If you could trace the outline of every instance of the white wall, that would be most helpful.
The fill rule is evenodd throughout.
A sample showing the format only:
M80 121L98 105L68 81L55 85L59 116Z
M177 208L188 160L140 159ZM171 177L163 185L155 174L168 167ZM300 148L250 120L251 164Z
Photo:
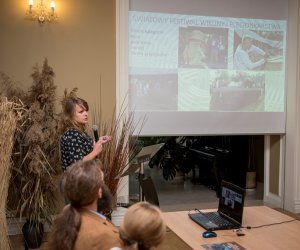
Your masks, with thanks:
M300 136L299 132L300 128L300 120L299 110L300 101L299 80L300 45L299 47L300 37L300 25L299 27L300 18L299 13L300 5L298 0L289 0L289 15L288 56L287 75L288 79L287 92L287 116L286 137L285 160L285 177L284 208L290 211L300 213L300 153Z

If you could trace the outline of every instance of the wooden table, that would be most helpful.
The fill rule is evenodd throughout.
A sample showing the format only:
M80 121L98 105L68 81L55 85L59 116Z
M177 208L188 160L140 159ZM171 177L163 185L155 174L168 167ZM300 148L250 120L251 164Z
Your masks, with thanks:
M206 230L197 224L188 217L188 211L172 212L163 213L167 225L170 229L193 249L205 249L200 245L207 244L229 242L233 241L249 250L255 249L260 250L262 249L267 250L281 249L288 250L300 250L300 221L296 220L291 222L254 228L254 227L264 225L275 223L279 223L285 221L289 221L295 219L291 217L275 210L265 206L256 206L252 207L245 207L243 217L243 226L249 226L253 228L249 229L243 228L242 231L246 234L243 236L237 236L237 233L232 230L222 230L214 231L217 233L217 237L213 238L203 238L201 233ZM209 210L202 210L205 211L214 211L211 209Z

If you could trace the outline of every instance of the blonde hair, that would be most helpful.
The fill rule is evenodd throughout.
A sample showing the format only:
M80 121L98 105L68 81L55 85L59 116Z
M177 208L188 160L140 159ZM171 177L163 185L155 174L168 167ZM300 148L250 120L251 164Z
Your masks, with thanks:
M123 222L119 230L121 238L124 244L125 249L134 249L145 250L150 249L159 245L163 242L165 235L166 230L166 226L161 212L158 207L147 202L138 202L129 207L124 217Z

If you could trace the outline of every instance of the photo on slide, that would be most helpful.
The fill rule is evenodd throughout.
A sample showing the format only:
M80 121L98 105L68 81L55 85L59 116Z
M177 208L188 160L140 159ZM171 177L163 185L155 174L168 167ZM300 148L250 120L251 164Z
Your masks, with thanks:
M284 45L283 41L284 41L284 31L274 31L240 30L235 30L234 35L234 53L233 57L234 69L243 70L270 71L279 71L283 70L284 62Z
M245 111L249 112L260 111L264 111L265 89L265 74L262 72L229 71L228 71L217 71L211 72L210 87L210 111Z
M210 75L206 69L183 68L178 70L178 111L194 111L192 112L198 111L205 112L209 111L210 95L210 84L209 79L210 81Z
M178 57L179 67L186 68L191 68L206 69L210 68L215 69L223 69L227 68L228 50L228 29L224 28L198 27L189 27L185 28L181 27L179 29L179 46Z
M178 87L177 80L177 73L167 73L165 74L138 74L130 75L129 80L129 94L131 98L129 100L130 110L141 111L172 111L177 110L177 91Z

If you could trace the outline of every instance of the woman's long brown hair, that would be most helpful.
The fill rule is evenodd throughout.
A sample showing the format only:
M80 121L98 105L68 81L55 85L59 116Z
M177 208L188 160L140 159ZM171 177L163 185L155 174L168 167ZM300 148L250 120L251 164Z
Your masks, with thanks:
M65 207L55 221L51 233L49 243L50 249L57 250L72 250L80 228L81 222L81 218L78 209L83 206L88 205L95 201L98 197L99 189L104 185L103 178L103 174L101 170L101 161L97 160L85 161L78 161L69 167L68 168L65 174L64 189L65 198L69 200L70 204Z

